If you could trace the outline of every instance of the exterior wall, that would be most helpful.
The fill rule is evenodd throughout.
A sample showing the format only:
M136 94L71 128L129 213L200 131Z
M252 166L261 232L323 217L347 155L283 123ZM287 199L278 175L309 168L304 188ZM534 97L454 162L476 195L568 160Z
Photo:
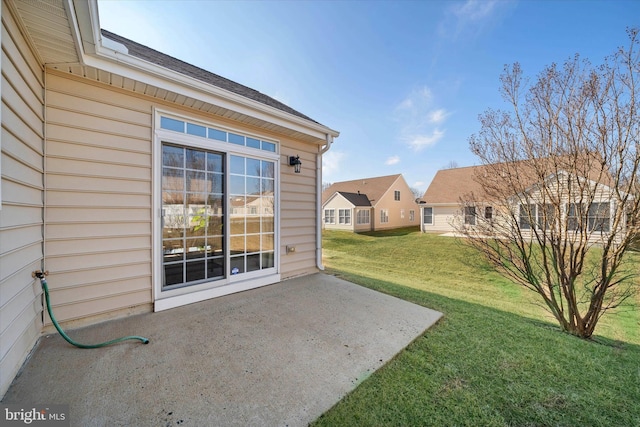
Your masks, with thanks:
M153 299L152 257L153 252L152 163L153 137L152 122L153 108L157 107L200 120L217 123L279 140L281 157L280 228L280 272L283 279L316 271L316 160L317 146L291 140L281 135L247 127L223 118L204 115L188 109L99 83L51 71L47 74L47 144L46 239L45 250L52 302L57 318L74 326L152 309ZM288 155L299 155L303 163L302 173L296 175L287 163ZM286 245L296 246L296 251L286 255Z
M389 229L416 226L420 226L420 207L415 201L414 195L404 179L400 176L396 182L392 185L378 201L374 201L375 208L372 212L372 219L375 230ZM381 209L388 209L388 223L381 223ZM396 202L394 195L396 190L400 190L400 200ZM410 210L414 210L414 220L410 221ZM401 210L404 210L404 218L402 218Z
M45 247L45 268L50 271L49 282L54 313L61 322L89 323L85 318L102 319L151 309L152 298L151 283L151 224L152 104L147 100L54 72L47 72L46 172Z
M316 233L318 225L317 218L319 207L317 203L317 176L316 159L319 148L313 145L298 142L276 134L267 134L263 131L254 131L280 140L281 166L280 219L280 252L281 278L285 279L317 272L316 259ZM289 166L288 159L289 155L299 155L302 162L301 173L295 175L293 167ZM296 251L287 254L285 249L287 245L296 247Z
M322 219L325 229L340 230L350 231L354 231L355 227L355 211L354 207L351 202L347 200L339 194L338 194L333 197L323 206L322 213ZM339 224L339 209L349 209L351 216L351 220L350 224ZM324 223L324 211L328 209L335 209L335 224Z
M460 214L460 205L440 205L434 206L427 204L422 206L419 213L420 214L421 230L424 232L434 231L439 232L453 232L454 230L452 225L455 217ZM423 213L422 209L425 207L433 207L433 224L423 224Z
M374 214L374 210L370 207L358 207L354 208L352 218L353 216L354 228L354 232L364 232L372 230L372 219ZM357 224L357 211L368 210L370 214L370 222L367 224Z
M2 2L2 96L1 168L2 204L0 210L0 395L4 395L15 375L40 336L42 325L42 309L40 284L31 277L31 272L42 268L43 147L44 88L43 73L38 61L23 38L7 6Z

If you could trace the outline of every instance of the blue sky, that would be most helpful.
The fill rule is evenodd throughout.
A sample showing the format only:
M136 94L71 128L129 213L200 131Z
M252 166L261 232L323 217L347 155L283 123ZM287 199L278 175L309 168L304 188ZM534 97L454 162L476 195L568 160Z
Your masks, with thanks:
M448 1L153 1L98 0L101 27L265 93L341 133L324 159L323 180L331 182L402 173L410 186L424 192L436 171L454 162L460 167L478 164L468 148L468 137L479 130L478 115L488 108L504 108L499 92L499 77L506 63L520 62L526 74L534 78L546 64L560 63L577 53L597 64L627 42L625 27L640 25L640 1L505 1L484 0Z

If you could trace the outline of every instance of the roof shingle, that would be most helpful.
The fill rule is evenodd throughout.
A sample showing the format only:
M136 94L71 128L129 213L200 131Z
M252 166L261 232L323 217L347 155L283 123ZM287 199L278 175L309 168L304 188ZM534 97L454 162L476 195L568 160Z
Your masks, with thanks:
M357 193L341 192L337 192L341 195L356 207L363 206L371 206L371 203L369 199L366 194Z
M401 175L402 174L396 174L387 176L359 179L334 183L322 192L322 201L323 205L335 192L341 192L366 194L372 206L374 206Z
M266 105L291 114L303 119L319 124L318 122L288 106L260 92L213 73L165 54L126 38L113 33L102 28L101 32L104 37L122 44L128 49L129 55L193 78Z

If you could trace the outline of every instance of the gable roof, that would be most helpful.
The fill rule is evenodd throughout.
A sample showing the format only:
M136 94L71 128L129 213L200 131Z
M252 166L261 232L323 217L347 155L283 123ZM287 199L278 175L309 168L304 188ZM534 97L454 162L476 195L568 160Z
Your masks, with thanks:
M423 196L423 202L431 204L457 204L463 196L473 194L477 200L486 200L486 190L478 181L477 177L493 176L496 184L500 182L500 177L496 176L499 172L508 174L515 173L521 188L527 189L542 181L531 163L524 161L492 164L439 170L436 174ZM601 160L598 155L588 155L576 161L579 163L578 169L584 169L584 177L610 187L614 184L611 177L608 173L600 174ZM575 159L558 157L536 160L541 171L548 171L547 179L555 173L566 172L561 164L577 160Z
M125 46L128 50L128 54L135 57L212 85L229 91L260 103L294 115L300 118L319 124L318 122L290 107L258 91L178 59L111 32L101 28L101 35Z
M389 189L402 175L399 174L385 176L359 179L334 183L322 192L322 203L324 204L334 193L339 192L366 194L371 205L374 206Z
M486 167L482 166L472 166L470 167L455 168L439 170L436 174L423 196L423 201L430 204L458 203L461 197L467 194L472 193L478 196L484 194L483 188L475 179L476 174L482 174Z
M366 194L357 193L343 192L339 191L341 192L337 192L353 205L357 207L360 206L372 206L370 201Z

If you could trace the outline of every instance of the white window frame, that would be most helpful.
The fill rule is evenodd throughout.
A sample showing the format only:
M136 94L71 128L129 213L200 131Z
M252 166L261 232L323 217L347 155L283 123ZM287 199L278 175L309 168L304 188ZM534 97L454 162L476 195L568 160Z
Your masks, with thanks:
M359 225L370 224L370 210L368 209L358 209L356 213L356 223ZM366 223L365 221L366 218Z
M394 190L394 201L400 201L401 199L401 194L400 190Z
M425 225L433 225L434 223L434 214L433 216L434 208L432 207L423 207L422 222ZM431 212L430 214L431 222L426 222L425 220L427 208Z
M345 225L350 225L351 223L351 209L338 209L338 224Z
M409 210L409 220L410 222L414 222L415 220L415 211L413 210Z
M380 224L385 224L389 222L389 213L388 209L381 209L380 212Z
M324 217L323 219L325 224L336 224L335 217L335 210L334 208L324 209ZM326 220L329 219L329 221Z
M493 207L491 206L485 206L484 211L484 219L487 221L493 221Z
M466 225L470 225L475 226L476 224L477 210L476 206L466 206L463 208L464 220L464 224Z
M538 205L531 203L527 204L520 204L519 208L518 227L522 230L531 230L535 227L537 227L537 221L538 217L537 213L538 209ZM531 217L532 221L529 220Z
M153 263L153 287L154 311L160 311L196 302L276 283L281 280L280 269L280 184L280 142L260 135L252 134L244 130L231 128L212 122L204 123L192 117L169 111L154 108L153 123L153 204L155 213L152 217ZM274 214L274 268L265 269L236 275L230 274L230 256L225 254L225 278L218 280L167 290L162 289L162 209L162 143L176 144L188 147L225 153L226 162L225 173L228 177L230 155L236 155L273 161L274 165L275 186L274 199L276 206ZM227 130L236 133L276 143L276 152L265 151L160 128L160 120L162 116ZM229 203L225 203L225 221L229 222L230 214ZM225 235L225 247L229 249L230 237L227 231ZM229 196L225 186L225 198Z

